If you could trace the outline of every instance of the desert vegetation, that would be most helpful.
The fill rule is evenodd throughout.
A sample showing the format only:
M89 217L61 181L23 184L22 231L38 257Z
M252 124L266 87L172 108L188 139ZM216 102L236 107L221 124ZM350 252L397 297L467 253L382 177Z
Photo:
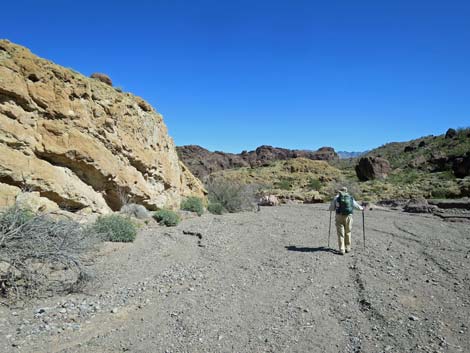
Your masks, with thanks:
M198 197L192 196L191 196L182 201L180 208L183 210L193 212L200 216L204 213L204 207L202 199Z
M132 242L135 240L137 233L137 226L133 223L131 219L118 214L111 214L113 215L100 216L94 224L93 227L94 231L102 236L104 240L114 242Z
M211 213L220 214L224 212L234 213L253 209L256 204L262 188L259 184L254 184L244 183L233 179L229 179L222 176L218 176L209 180L206 185L208 193L208 197L210 210Z
M93 228L76 222L66 217L55 218L47 214L35 214L29 210L16 206L1 210L0 217L0 287L2 296L14 300L23 300L46 293L73 292L80 290L84 286L91 275L84 264L84 255L92 249L102 237Z
M174 211L167 209L163 209L158 211L157 211L153 214L153 218L160 224L168 227L172 227L177 225L180 223L181 219L179 215Z

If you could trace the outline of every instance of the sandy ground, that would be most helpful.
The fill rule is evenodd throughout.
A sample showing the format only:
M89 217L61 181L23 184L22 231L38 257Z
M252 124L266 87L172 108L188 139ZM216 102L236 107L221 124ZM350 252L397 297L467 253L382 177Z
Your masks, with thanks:
M353 234L353 252L344 256L327 247L329 216L326 205L303 205L299 206L263 207L261 211L219 216L206 215L185 221L176 228L165 228L154 225L142 231L134 244L104 244L93 267L99 276L87 293L47 299L28 304L25 308L0 308L0 352L336 352L470 352L469 326L470 322L470 224L445 222L431 215L414 215L395 211L373 210L366 213L366 249L362 248L362 215L356 212ZM332 228L331 247L336 248L336 234Z

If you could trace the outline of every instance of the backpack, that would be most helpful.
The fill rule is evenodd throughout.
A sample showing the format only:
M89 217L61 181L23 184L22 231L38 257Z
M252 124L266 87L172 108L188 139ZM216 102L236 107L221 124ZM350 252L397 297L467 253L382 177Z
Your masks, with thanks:
M344 193L345 194L341 193L338 196L337 201L339 204L339 206L336 211L338 214L345 215L349 215L353 213L353 199L351 195Z

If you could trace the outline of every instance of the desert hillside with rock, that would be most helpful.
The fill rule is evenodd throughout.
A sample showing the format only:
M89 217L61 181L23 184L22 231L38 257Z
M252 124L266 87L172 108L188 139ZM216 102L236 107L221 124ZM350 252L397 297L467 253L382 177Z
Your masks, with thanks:
M193 174L203 180L212 173L229 169L233 169L245 167L253 168L269 166L273 162L288 160L298 158L303 158L313 160L317 160L330 161L339 159L338 155L332 147L323 147L315 151L303 150L293 150L282 148L263 145L252 151L244 151L238 154L229 153L218 151L212 152L200 146L195 145L177 146L178 154L183 162L186 164Z
M13 204L21 190L33 191L36 199L34 203L48 209L64 209L74 211L105 213L121 209L123 196L152 210L163 207L178 207L183 196L203 196L204 191L202 185L179 160L173 141L169 136L161 115L142 99L131 94L122 92L99 80L89 78L34 55L27 49L2 39L0 45L0 197L4 206Z

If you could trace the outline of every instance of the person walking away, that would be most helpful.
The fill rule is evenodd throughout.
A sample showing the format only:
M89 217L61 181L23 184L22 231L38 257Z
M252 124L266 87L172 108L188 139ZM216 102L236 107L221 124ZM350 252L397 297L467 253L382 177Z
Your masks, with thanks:
M338 192L338 193L331 202L329 209L331 211L335 211L336 214L335 219L335 223L337 231L339 251L342 255L351 251L351 235L353 220L352 213L353 215L353 209L357 209L363 211L363 207L359 205L349 193L346 187L342 187Z

